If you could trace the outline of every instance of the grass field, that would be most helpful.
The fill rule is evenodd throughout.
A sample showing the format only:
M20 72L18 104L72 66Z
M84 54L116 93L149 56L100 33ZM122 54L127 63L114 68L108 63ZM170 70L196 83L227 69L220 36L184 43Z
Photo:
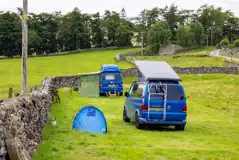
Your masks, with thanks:
M180 67L191 67L210 66L225 66L224 59L215 57L209 57L210 52L216 49L212 47L208 48L201 48L190 51L182 52L177 53L173 55L161 56L150 56L140 57L136 57L136 59L140 60L159 61L164 61L168 62L171 66ZM201 56L209 56L207 57L199 57Z
M125 49L123 50L119 50L97 51L93 51L76 54L61 56L44 57L30 58L28 60L28 76L29 86L39 85L41 81L46 77L66 75L98 71L103 64L112 63L119 65L121 68L125 68L132 67L132 65L128 63L124 62L117 63L115 60L115 55L118 53L124 53L130 51L136 51L139 49ZM0 99L4 99L7 98L8 88L13 86L14 90L19 90L21 85L21 59L8 59L4 60L0 60L0 72L1 76L0 81Z
M33 160L84 160L129 159L136 160L140 159L175 160L187 159L192 160L237 160L239 156L239 119L238 115L239 97L239 75L181 75L187 96L188 114L188 122L185 132L180 132L169 129L153 129L137 130L132 123L128 124L122 121L122 111L125 98L121 97L85 98L79 97L77 93L70 95L66 89L60 90L61 104L54 104L51 111L51 117L57 117L57 128L52 128L50 124L46 124L43 135L43 139L39 146L38 151L33 155ZM42 79L48 76L53 76L66 75L96 71L104 64L115 63L122 68L134 67L130 64L125 62L116 63L114 59L116 54L129 51L138 50L138 49L123 50L95 51L65 56L30 58L28 62L29 72L29 86L39 84ZM98 135L80 132L71 130L72 122L75 115L79 109L86 105L95 105L103 111L106 117L108 125L108 133L104 135ZM196 57L199 55L208 55L213 48L209 48L208 50L200 49L188 52L182 52L175 55L177 59L172 56L152 57L153 59L164 60L168 61L171 65L183 67L192 66L224 66L224 60L210 57ZM0 60L0 74L2 75L0 81L0 98L6 98L7 94L7 88L11 86L15 89L20 89L21 79L21 59L10 59L8 60ZM130 83L136 79L133 77L123 80L127 89L130 85Z
M77 93L71 97L65 89L60 91L62 104L54 104L51 112L51 116L56 116L58 125L54 129L48 124L45 128L43 139L36 154L34 155L33 160L75 160L79 159L84 160L128 159L133 160L143 159L172 160L216 160L237 160L239 156L239 122L238 111L239 101L239 76L231 75L181 75L187 96L188 113L186 131L180 132L169 129L153 129L137 130L132 123L128 124L122 121L122 113L124 101L124 97L119 98L115 97L107 98L82 98L78 97ZM72 122L75 115L80 108L86 105L94 105L102 110L106 117L108 125L108 133L104 135L98 135L73 131L71 129ZM135 78L125 79L125 83L130 83Z

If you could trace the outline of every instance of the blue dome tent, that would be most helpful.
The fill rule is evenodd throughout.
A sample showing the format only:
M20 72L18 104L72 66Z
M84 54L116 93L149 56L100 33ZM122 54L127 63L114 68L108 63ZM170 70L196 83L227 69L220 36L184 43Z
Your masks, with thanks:
M72 128L77 130L84 131L92 133L100 133L102 134L107 132L107 123L105 118L102 112L97 108L93 106L87 106L83 108L76 114L76 115L74 120Z

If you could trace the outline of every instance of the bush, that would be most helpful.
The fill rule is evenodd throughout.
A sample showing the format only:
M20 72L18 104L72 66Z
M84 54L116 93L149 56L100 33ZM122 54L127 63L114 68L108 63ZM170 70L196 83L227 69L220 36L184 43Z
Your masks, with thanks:
M220 46L224 48L229 46L230 42L228 38L229 37L226 37L220 41Z
M235 48L236 47L239 47L239 39L238 39L236 40L235 40L233 44Z

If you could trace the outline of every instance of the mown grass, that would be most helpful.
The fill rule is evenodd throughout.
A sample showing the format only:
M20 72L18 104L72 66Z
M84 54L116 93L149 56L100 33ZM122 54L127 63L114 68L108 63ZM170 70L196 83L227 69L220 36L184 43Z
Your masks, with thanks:
M135 58L139 60L158 61L165 61L171 65L171 66L178 67L194 67L209 66L213 67L214 66L225 66L225 64L224 59L215 57L210 57L209 55L211 51L216 50L214 49L216 48L212 47L207 48L204 47L190 51L179 52L173 55L157 56L151 56L137 57Z
M101 65L111 63L119 65L121 68L125 68L132 67L132 65L128 63L124 62L117 63L115 60L115 55L118 53L123 53L131 51L136 51L139 49L136 48L132 49L115 50L95 51L91 51L78 54L67 55L61 56L43 57L31 58L28 59L28 84L30 88L35 85L39 85L41 81L46 77L47 77L76 74L80 73L93 72L100 70ZM8 88L13 87L15 91L19 91L21 87L21 59L7 59L3 60L0 60L0 76L1 74L0 82L0 99L4 99L7 98Z
M196 49L189 51L191 50L187 51L178 52L174 55L189 56L197 56L202 55L200 56L205 55L210 55L211 52L215 50L215 47L201 47L197 49Z
M80 159L85 160L104 159L136 159L179 160L183 159L198 160L236 160L239 156L239 135L238 124L239 118L238 116L239 112L238 108L239 104L239 76L233 75L181 75L187 96L188 112L186 131L180 132L169 129L153 129L137 130L132 123L128 124L122 121L122 112L125 98L112 97L108 98L85 98L79 97L77 93L71 96L65 89L60 91L62 104L54 104L51 113L51 117L56 116L57 120L57 127L53 128L48 124L45 128L43 139L38 149L37 153L33 155L33 160L73 160ZM104 135L98 135L71 130L72 122L75 115L79 109L86 105L94 105L101 109L106 117L108 125L108 133ZM136 78L129 78L124 81L129 83Z

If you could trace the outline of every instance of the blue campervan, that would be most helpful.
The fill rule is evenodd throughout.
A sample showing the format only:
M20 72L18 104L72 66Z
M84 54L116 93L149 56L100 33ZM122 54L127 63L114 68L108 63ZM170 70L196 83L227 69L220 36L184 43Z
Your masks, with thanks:
M107 95L108 96L112 94L117 94L115 95L122 96L123 94L123 78L119 67L115 65L111 64L109 65L103 65L101 69L100 84L100 95L103 96Z
M125 92L126 100L124 105L123 116L123 120L126 122L134 121L136 128L140 129L145 125L165 125L167 126L174 125L176 130L184 130L186 123L187 111L186 98L183 87L180 83L181 79L174 71L166 62L156 62L136 61L135 63L139 71L138 76L138 80L133 83L130 88L129 92Z

